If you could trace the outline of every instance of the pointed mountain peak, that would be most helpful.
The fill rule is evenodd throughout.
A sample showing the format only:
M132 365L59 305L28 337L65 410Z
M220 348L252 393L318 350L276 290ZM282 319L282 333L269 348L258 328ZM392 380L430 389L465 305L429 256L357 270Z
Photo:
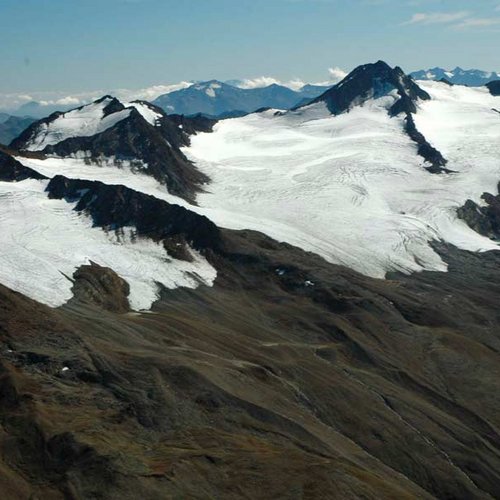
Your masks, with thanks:
M102 102L108 101L117 100L116 98L110 95L104 95L104 96L92 102L95 104L104 103Z
M89 137L101 133L130 115L132 109L127 109L119 100L111 96L105 96L91 103L63 113L57 112L31 125L16 139L11 143L12 147L22 150L41 151L47 147L52 146L71 138L80 137Z
M391 68L388 64L380 60L375 63L363 65L356 68L340 82L312 102L325 102L329 110L334 114L339 114L347 111L353 107L371 99L376 99L393 94L395 101L388 111L392 116L403 112L412 113L416 112L416 103L418 99L427 100L431 97L415 83L412 78L405 74L400 67Z

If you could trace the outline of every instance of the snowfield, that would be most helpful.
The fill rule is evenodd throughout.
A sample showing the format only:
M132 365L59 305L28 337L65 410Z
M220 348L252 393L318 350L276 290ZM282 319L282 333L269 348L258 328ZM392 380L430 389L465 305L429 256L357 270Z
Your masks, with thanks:
M420 102L415 121L418 128L449 161L447 167L456 173L439 175L429 173L417 151L417 147L404 132L402 117L390 118L386 112L396 97L392 95L366 102L339 116L331 116L323 104L316 104L293 112L281 113L276 110L218 122L213 133L201 133L192 137L191 146L183 151L211 181L197 199L199 207L167 193L166 188L147 175L114 166L112 161L99 167L76 158L17 159L27 166L50 177L60 173L70 178L92 179L111 184L118 183L190 209L209 218L220 227L261 231L273 238L319 254L330 262L344 265L370 276L382 278L390 271L415 272L423 270L446 271L447 266L429 244L434 240L443 240L471 252L498 249L497 244L473 231L456 216L456 209L469 198L479 203L483 192L497 193L497 185L500 180L500 113L500 98L491 96L486 89L461 87L432 82L418 82L432 96L432 100ZM160 270L163 255L155 245L145 242L123 246L73 213L68 203L47 201L37 189L32 201L24 200L17 210L18 223L2 220L0 228L16 241L30 231L38 231L37 238L26 237L25 244L37 245L30 254L34 264L24 273L16 273L17 284L12 284L11 271L0 278L3 283L26 293L39 281L37 299L58 305L70 297L70 283L61 277L59 270L69 275L76 266L91 259L111 267L130 282L134 291L134 305L142 308L155 297L154 280L180 284L185 278L185 262ZM197 272L210 284L216 273L200 258L196 262ZM10 257L4 255L2 269L11 269L20 250L11 243ZM23 219L22 210L40 213L38 223ZM44 279L38 279L39 259L46 255ZM57 300L50 298L50 289L60 287ZM147 299L141 302L138 291L148 289ZM87 234L98 234L85 246ZM66 230L72 237L67 244L63 235ZM4 193L10 203L15 193ZM56 238L56 246L47 242L47 238ZM65 207L64 218L57 207ZM79 229L70 229L75 220ZM145 253L141 245L148 245Z
M456 209L469 198L477 202L485 190L496 194L500 173L500 115L491 109L500 106L500 99L492 96L484 89L471 89L430 82L418 83L433 96L433 101L421 102L416 118L417 125L430 141L450 160L448 168L458 173L450 175L435 175L426 171L416 146L403 131L403 119L388 117L387 108L395 101L393 96L372 100L339 116L331 117L321 103L279 117L270 112L219 122L213 134L200 134L192 138L192 146L184 152L213 180L198 200L201 207L213 210L224 209L229 217L215 221L224 227L259 230L278 240L318 253L331 262L342 264L374 277L384 277L388 271L411 272L425 270L446 271L446 265L429 245L430 241L441 239L466 250L483 251L499 248L494 242L477 234L456 217Z
M2 236L2 250L0 254L0 282L5 285L34 299L53 307L61 306L72 297L70 278L78 267L92 261L102 266L109 267L130 284L129 303L134 310L149 309L158 296L158 282L168 288L185 287L194 288L201 283L212 285L216 275L215 269L201 256L192 250L193 262L180 261L169 257L162 245L145 238L132 238L132 228L124 228L123 234L119 236L114 232L107 233L99 228L93 227L91 218L73 211L74 205L63 200L49 200L45 191L47 181L26 180L18 183L0 182L0 232Z

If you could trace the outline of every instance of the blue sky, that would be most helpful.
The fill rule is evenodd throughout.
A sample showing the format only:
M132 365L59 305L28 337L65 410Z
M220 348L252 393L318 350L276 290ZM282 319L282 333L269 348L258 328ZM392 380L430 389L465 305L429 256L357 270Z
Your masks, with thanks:
M328 67L339 67L349 70L359 64L380 59L400 65L407 71L438 65L448 67L477 67L488 70L500 70L500 0L146 0L0 0L0 92L4 94L39 91L58 91L75 92L94 89L139 88L185 80L247 78L268 75L284 80L298 77L305 81L320 81L328 79Z

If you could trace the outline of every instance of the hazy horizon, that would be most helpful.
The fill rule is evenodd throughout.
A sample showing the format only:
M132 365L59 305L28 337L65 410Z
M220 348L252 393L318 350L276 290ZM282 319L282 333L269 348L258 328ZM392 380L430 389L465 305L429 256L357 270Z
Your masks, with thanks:
M61 91L72 93L102 89L130 88L136 89L193 80L248 78L269 76L284 82L298 78L307 82L324 81L329 67L338 67L349 70L358 65L382 59L393 65L400 65L407 72L430 67L475 67L490 71L500 71L500 64L493 51L485 51L483 47L494 47L500 40L500 0L402 0L182 0L35 0L0 0L0 40L2 48L0 92L4 94Z

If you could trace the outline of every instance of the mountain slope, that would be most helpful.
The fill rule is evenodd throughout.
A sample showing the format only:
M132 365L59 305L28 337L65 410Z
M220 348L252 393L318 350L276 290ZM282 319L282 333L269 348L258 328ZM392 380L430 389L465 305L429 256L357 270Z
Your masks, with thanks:
M111 164L118 168L144 173L151 176L167 187L171 193L192 200L195 193L208 178L199 172L186 158L179 148L189 143L189 136L175 120L171 120L162 110L148 103L141 101L125 105L110 96L106 96L93 103L65 113L56 113L31 125L16 139L10 144L13 148L23 151L35 151L51 156L81 158L95 165Z
M309 105L279 116L269 112L218 123L213 133L194 136L187 155L212 179L211 187L197 198L200 207L208 209L218 224L235 229L249 228L263 231L274 238L320 254L329 261L342 264L369 275L381 277L393 270L408 272L424 269L445 270L446 266L435 253L429 242L442 239L467 250L480 251L498 248L496 243L479 236L457 219L456 209L471 198L478 202L483 192L495 192L500 173L498 162L500 129L496 99L484 89L474 89L431 82L421 87L427 99L411 100L411 91L399 90L392 81L348 78ZM424 143L448 160L447 167L453 174L445 174L439 180L430 175L432 164L423 158L421 147ZM408 132L408 116L423 139L419 144ZM413 113L393 114L404 102ZM332 116L331 109L349 111ZM369 88L372 80L377 86Z
M368 100L381 98L395 92L398 98L388 111L392 116L404 112L415 113L417 100L429 100L430 96L424 91L398 67L392 68L383 61L378 61L377 63L364 65L357 68L338 84L315 99L310 104L322 102L326 104L330 112L334 114L340 114L347 111L353 107L361 105Z
M412 115L416 113L419 101L425 101L430 99L429 94L422 89L398 67L392 68L383 61L358 67L341 82L311 102L311 104L318 103L325 103L332 114L341 114L367 101L384 97L392 96L394 100L388 111L391 116L405 114L405 130L409 137L417 144L419 155L423 157L428 165L426 168L433 173L440 173L449 172L445 167L447 162L440 152L434 148L418 130Z
M9 116L3 121L2 119L0 122L0 144L8 145L11 141L17 137L30 125L36 120L30 117L23 117Z
M110 114L128 112L126 117L95 136L76 136L58 125L49 132L64 130L66 138L37 152L0 150L0 353L0 490L7 498L144 499L169 498L411 499L454 498L487 499L500 497L500 342L499 338L500 258L497 238L500 143L499 100L484 87L476 89L436 82L413 83L396 69L379 63L360 68L318 102L284 113L271 110L217 123L203 118L167 117L149 103L114 104ZM177 145L211 181L196 197L197 205L170 192L153 176L72 152L83 145L108 152L108 143L140 146L126 137L144 133L149 141L153 132ZM442 153L452 173L432 175L420 149L421 140ZM408 117L422 138L416 141L408 129ZM45 137L34 135L36 145Z
M470 251L496 250L497 244L473 231L457 218L456 210L469 199L478 202L484 192L494 193L500 176L497 159L500 153L497 141L491 139L500 135L496 98L483 89L473 89L430 82L423 89L432 99L411 101L418 111L411 118L427 142L447 157L449 170L455 171L438 180L426 170L431 166L420 155L420 147L407 132L408 113L392 116L390 111L401 98L394 87L380 98L364 100L367 94L360 95L361 105L355 105L346 113L332 115L323 101L283 114L269 111L241 118L219 122L211 133L199 133L191 137L191 145L183 151L211 181L196 199L198 206L194 207L162 190L161 185L144 175L124 176L112 164L96 169L78 159L22 159L23 163L49 177L60 175L124 184L131 188L186 207L208 217L219 226L234 229L249 229L261 231L276 239L317 253L329 261L347 266L370 276L384 277L390 271L415 272L423 269L445 271L446 265L435 252L431 241L443 240ZM472 167L468 156L475 159Z
M122 186L105 185L91 181L71 181L59 175L50 180L37 172L24 166L4 153L0 151L0 196L3 208L9 208L0 218L0 228L3 238L1 261L0 282L13 287L26 295L55 307L61 305L71 298L72 276L79 266L93 262L113 269L129 283L131 308L147 310L158 297L158 287L197 286L201 283L211 284L216 273L196 251L217 244L217 229L207 220L182 208L127 189Z
M286 87L275 84L262 88L244 89L214 80L207 82L196 84L191 87L160 96L153 103L162 108L168 113L174 113L188 115L200 113L211 116L225 115L236 111L246 113L255 111L262 108L289 109L305 99L315 97L326 89L322 87L307 87L303 91L296 92Z
M430 69L417 71L410 74L410 76L416 80L430 80L439 81L444 79L454 84L476 87L482 86L494 80L500 80L500 74L495 72L487 72L473 69L469 70L465 70L459 67L452 70L446 70L438 67Z
M485 498L498 496L500 465L498 343L498 252L479 256L443 246L438 249L451 268L449 273L424 273L406 277L392 274L389 281L372 280L254 232L220 231L221 243L208 257L219 273L214 287L164 292L151 314L120 314L102 308L96 287L91 300L81 287L105 282L115 295L126 292L109 269L86 265L73 275L75 299L55 311L0 286L0 343L2 350L0 385L2 434L0 438L2 481L18 492L50 498L93 498L215 497L220 498L347 498Z

